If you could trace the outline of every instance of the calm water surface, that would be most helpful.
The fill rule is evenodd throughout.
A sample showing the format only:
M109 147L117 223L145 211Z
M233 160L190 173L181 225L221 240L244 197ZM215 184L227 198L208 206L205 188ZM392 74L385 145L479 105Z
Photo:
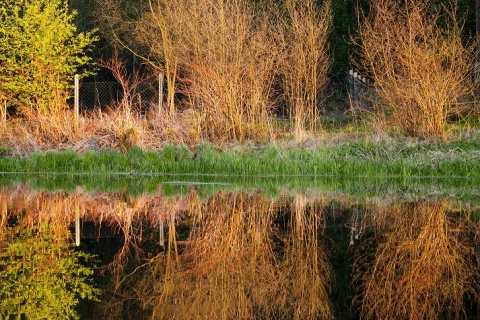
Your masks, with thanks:
M26 184L14 184L0 189L0 313L3 318L37 319L363 319L479 319L480 225L480 205L477 194L468 195L428 194L397 193L361 195L313 190L297 191L279 188L273 195L258 189L237 191L218 188L206 194L199 184L182 185L182 192L165 195L163 191L135 194L126 191L108 192L86 192L80 187L70 192L34 190Z

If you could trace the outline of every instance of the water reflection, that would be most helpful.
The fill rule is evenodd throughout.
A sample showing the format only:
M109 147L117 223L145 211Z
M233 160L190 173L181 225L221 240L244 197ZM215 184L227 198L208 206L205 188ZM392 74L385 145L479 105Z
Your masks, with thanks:
M261 194L219 192L205 203L191 198L189 213L193 222L188 239L180 243L171 240L168 250L152 259L135 278L135 292L145 308L151 309L153 318L164 319L239 319L261 318L266 319L333 318L328 291L330 271L326 253L319 239L319 231L324 214L314 206L307 208L309 204L304 197L297 197L293 207L266 198ZM286 217L283 209L292 210L294 215ZM173 233L174 224L170 223L169 235ZM132 283L126 282L123 289L131 287Z
M438 201L421 200L408 203L390 205L378 208L372 212L375 232L373 239L376 243L366 243L365 246L375 246L373 257L361 256L357 262L360 270L359 278L363 286L361 298L361 313L365 319L437 319L446 315L450 318L466 318L468 311L465 307L465 299L478 293L478 284L475 277L478 270L475 265L473 236L475 232L475 226L472 220L449 214L446 202Z
M83 265L91 256L75 250L69 240L68 220L64 220L65 203L57 197L48 198L40 197L29 199L28 194L20 193L20 200L14 197L7 199L4 194L0 194L1 213L0 226L0 313L3 319L11 318L26 319L38 318L47 319L72 319L77 318L76 307L80 298L95 300L98 296L99 292L93 285L91 281L92 270Z
M319 319L350 318L376 319L477 318L480 226L478 210L445 200L410 200L396 203L385 199L353 199L346 196L322 195L313 191L308 193L282 192L277 198L269 198L259 191L247 192L219 191L207 199L201 199L193 186L187 194L167 197L159 193L134 197L122 192L89 194L80 189L72 193L44 193L21 187L0 190L0 304L2 316L22 315L27 318L34 312L42 312L50 318L157 319ZM101 301L93 308L79 309L79 300L98 298L98 292L90 281L94 269L96 286L102 289ZM80 233L80 247L74 248L75 219ZM351 309L344 296L356 296L350 313L341 309ZM331 263L339 252L343 258L342 265ZM100 261L97 267L92 264L92 253Z

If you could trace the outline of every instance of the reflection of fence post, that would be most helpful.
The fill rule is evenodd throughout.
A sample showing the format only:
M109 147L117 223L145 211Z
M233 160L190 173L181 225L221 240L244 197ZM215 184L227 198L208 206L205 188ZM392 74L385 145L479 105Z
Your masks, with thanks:
M7 115L7 101L8 100L4 99L2 105L1 104L0 108L2 108L0 112L1 117L0 122L5 123L6 123Z
M75 243L77 247L80 246L80 237L81 233L80 226L80 210L77 203L75 210Z
M75 125L78 126L79 114L79 76L77 73L75 76L74 84L75 82L74 97L74 111L75 121Z
M160 246L163 248L165 247L165 237L164 228L164 224L163 220L160 220L159 225L160 236L158 237L160 238L159 241Z
M163 108L163 95L164 79L164 75L161 71L159 74L158 85L158 112L159 114L162 110Z

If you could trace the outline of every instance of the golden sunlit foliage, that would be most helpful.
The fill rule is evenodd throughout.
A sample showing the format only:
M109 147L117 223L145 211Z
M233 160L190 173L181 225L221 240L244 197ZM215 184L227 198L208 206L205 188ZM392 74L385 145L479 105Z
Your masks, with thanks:
M73 75L78 72L83 73L78 69L90 63L93 59L86 55L96 38L92 32L80 33L74 23L76 12L71 12L68 7L68 1L62 0L28 0L24 1L4 0L0 3L0 77L0 97L2 104L6 101L9 106L33 108L43 111L50 111L65 108Z

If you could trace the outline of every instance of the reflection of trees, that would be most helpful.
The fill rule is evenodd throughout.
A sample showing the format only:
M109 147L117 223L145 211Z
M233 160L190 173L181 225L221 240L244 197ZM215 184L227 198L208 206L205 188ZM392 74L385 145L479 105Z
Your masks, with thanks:
M110 267L116 275L122 273L132 256L138 260L145 258L147 255L139 245L149 237L157 235L159 227L156 234L152 232L152 225L168 225L170 220L178 221L186 210L186 200L180 197L166 198L160 194L132 197L125 193L102 194L104 193L88 194L79 188L76 192L68 194L63 192L50 193L44 192L36 192L24 187L14 188L0 190L0 205L8 206L9 210L13 212L28 212L26 219L55 219L56 223L51 225L55 226L73 223L76 214L82 219L81 229L84 222L93 222L93 228L98 228L98 237L100 237L100 226L107 226L113 235L120 234L123 239L123 243L110 264L103 267Z
M140 284L135 291L142 292L140 299L145 302L144 307L153 309L154 318L169 319L211 319L238 319L266 318L285 319L300 319L333 318L327 293L327 285L330 273L327 263L325 251L318 241L318 232L323 213L312 206L308 206L304 197L298 198L294 204L287 228L281 235L274 222L278 216L278 204L260 194L241 194L221 192L212 197L206 204L192 206L196 220L187 248L176 258L172 246L170 253L160 255L149 264L146 273L139 275ZM279 242L276 237L285 239ZM284 249L278 251L278 245Z
M448 216L445 211L445 204L428 201L420 201L412 203L392 206L379 214L384 219L378 219L379 237L373 263L364 267L367 271L360 277L364 285L362 295L362 314L365 319L436 319L444 312L456 318L462 317L464 310L464 299L467 294L475 294L475 267L472 262L473 248L466 241L466 226Z
M183 253L173 266L174 259L161 257L149 267L155 280L146 280L143 289L147 291L149 285L153 285L153 299L148 303L153 309L155 317L164 319L175 318L179 319L200 318L254 318L257 313L268 315L273 313L272 306L278 292L278 278L272 265L276 262L269 231L273 216L272 202L257 194L253 195L236 195L220 192L203 205L191 206L198 209L195 213L197 223L192 231L189 247Z
M281 264L282 271L286 277L286 285L290 295L288 299L292 306L294 318L299 319L305 318L310 319L333 319L333 313L332 307L329 297L328 286L332 272L328 263L326 251L319 240L324 217L323 207L317 201L308 201L306 197L301 194L297 194L293 200L292 211L292 215L289 228L287 230L284 259Z
M1 226L2 231L0 261L0 313L4 318L15 317L30 319L55 319L78 318L75 310L80 298L95 299L98 294L97 290L93 288L89 278L94 272L82 265L82 260L88 259L88 255L74 250L69 242L68 226L52 219L38 219L38 211L25 211L9 218L7 210L1 212L3 221L9 219L17 221L8 227L5 222ZM58 216L55 211L51 211L52 216Z
M80 190L70 194L59 192L53 194L16 189L0 192L0 250L2 254L0 272L4 272L7 265L19 271L21 266L33 271L16 272L40 282L48 276L67 282L73 269L60 267L58 261L68 260L77 265L82 258L69 250L67 226L71 225L77 211L83 222L94 224L93 231L103 225L122 235L121 249L110 266L116 277L112 284L113 299L101 305L105 313L101 318L117 319L131 311L132 318L142 312L145 317L186 319L191 318L223 318L328 319L333 317L329 294L331 270L321 238L325 220L324 207L331 209L331 198L316 195L288 195L278 200L268 199L260 193L240 193L218 192L206 202L200 200L193 187L189 195L169 198L158 194L133 198L123 193L90 195ZM350 250L364 249L375 256L361 257L356 265L363 273L356 279L363 284L360 300L364 318L431 318L441 314L454 317L462 317L463 297L479 287L473 280L476 263L473 248L467 239L473 239L473 223L446 213L447 204L422 201L394 206L383 201L358 205L352 212L349 199L340 199L338 206L342 212L353 213L346 225L352 229L352 236L360 245L351 246ZM159 254L160 230L166 227L166 249ZM76 300L80 296L67 284L67 294L56 288L59 295L74 294ZM12 254L20 242L26 244L22 255ZM14 278L7 278L20 287L26 283ZM44 264L44 269L37 269L36 261ZM365 245L369 241L376 241L373 246ZM7 225L15 227L7 232ZM51 269L61 270L55 274ZM85 274L78 279L87 279ZM28 293L35 300L36 295Z

